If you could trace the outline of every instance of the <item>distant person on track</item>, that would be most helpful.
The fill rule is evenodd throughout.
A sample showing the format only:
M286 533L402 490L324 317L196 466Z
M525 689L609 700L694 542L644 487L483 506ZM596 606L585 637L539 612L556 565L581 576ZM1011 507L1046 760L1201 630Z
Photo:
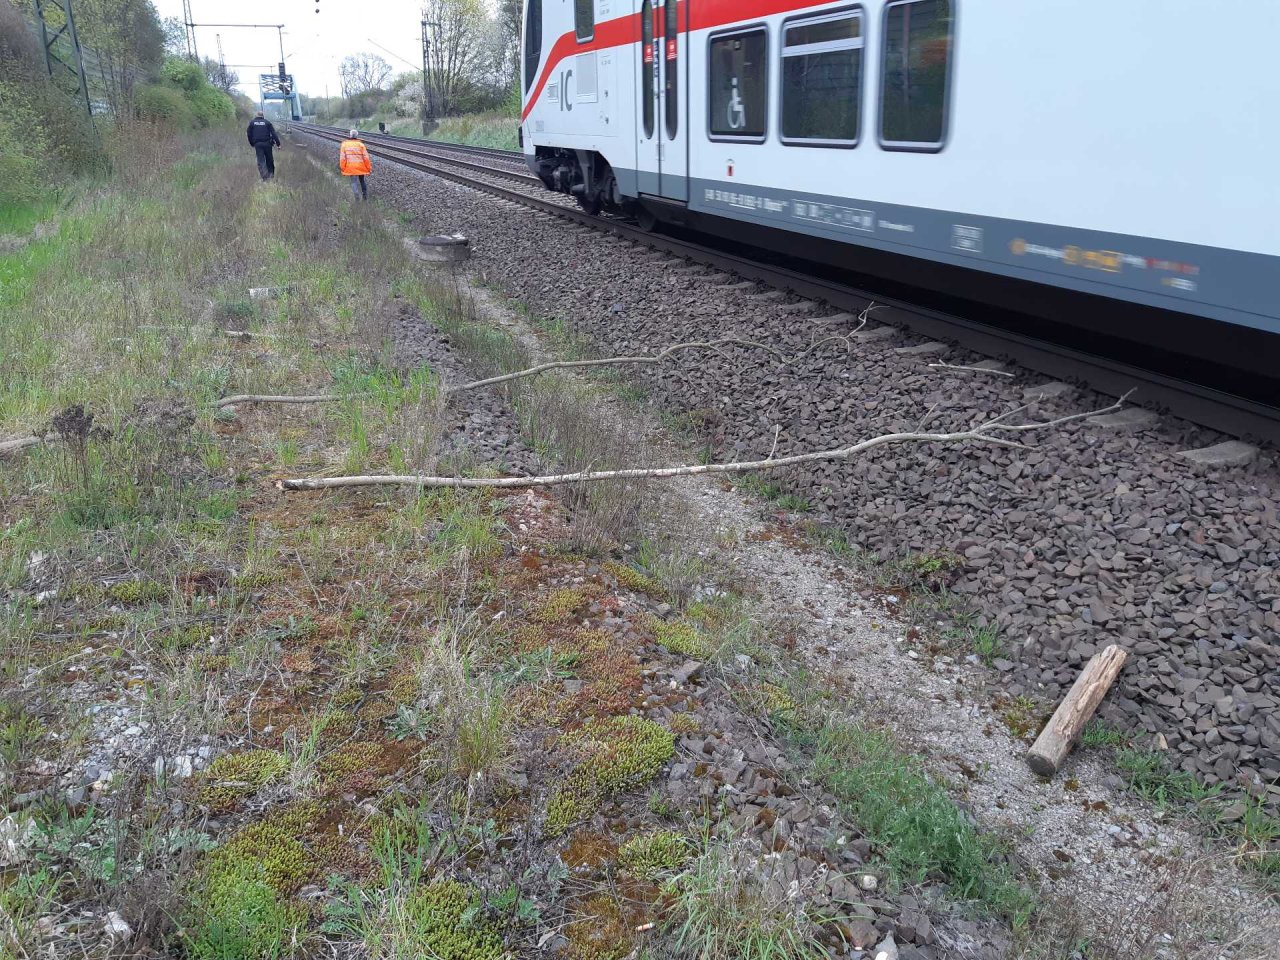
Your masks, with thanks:
M345 176L350 177L353 194L357 200L368 200L366 177L371 174L371 158L356 129L351 129L347 140L343 141L340 148L340 172Z
M255 149L259 173L263 182L275 177L275 167L273 153L273 146L280 146L281 142L272 124L266 120L262 111L258 111L256 115L250 122L247 129L248 143Z

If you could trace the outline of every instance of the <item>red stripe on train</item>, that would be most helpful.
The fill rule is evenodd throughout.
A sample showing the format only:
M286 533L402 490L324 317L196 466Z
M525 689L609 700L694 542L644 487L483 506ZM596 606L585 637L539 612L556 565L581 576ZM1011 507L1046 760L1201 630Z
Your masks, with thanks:
M565 33L556 40L522 113L522 121L528 117L555 69L569 56L639 43L641 38L641 15L634 13L596 24L593 40L578 43L573 31ZM733 23L750 21L777 14L796 11L826 4L796 0L696 0L692 5L691 20L686 26L689 31L710 29ZM657 15L662 7L654 6L654 36L664 36L664 17ZM680 5L686 9L677 11L678 22L690 16L688 5L693 0L682 0Z

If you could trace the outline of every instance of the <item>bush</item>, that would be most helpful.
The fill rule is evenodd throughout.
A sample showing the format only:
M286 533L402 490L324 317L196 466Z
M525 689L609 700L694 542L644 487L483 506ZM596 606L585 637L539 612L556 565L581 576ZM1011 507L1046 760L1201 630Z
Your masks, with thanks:
M7 84L0 84L0 156L4 157L4 176L0 180L0 203L17 204L35 200L49 185L49 173L45 159L50 152L38 117L18 95L15 88Z
M199 65L182 59L170 58L165 64L161 72L162 81L143 86L136 93L137 112L141 119L161 123L173 129L189 129L212 126L232 120L236 115L235 104L230 97L207 83L203 70Z
M235 105L228 96L211 86L206 85L189 93L187 97L199 125L203 127L213 126L234 119L236 114Z
M69 173L90 172L103 169L105 157L81 100L67 95L51 82L45 70L43 52L15 6L0 2L0 155L6 159L5 183L0 185L0 202L12 204L21 196L30 197L33 189L43 191L62 182Z
M197 92L206 86L206 78L202 67L198 64L189 60L176 58L170 58L165 63L161 72L162 78L171 85L189 92Z
M191 104L179 89L159 83L151 83L141 86L135 93L135 102L138 113L142 119L163 124L174 129L188 129L196 126L195 112Z

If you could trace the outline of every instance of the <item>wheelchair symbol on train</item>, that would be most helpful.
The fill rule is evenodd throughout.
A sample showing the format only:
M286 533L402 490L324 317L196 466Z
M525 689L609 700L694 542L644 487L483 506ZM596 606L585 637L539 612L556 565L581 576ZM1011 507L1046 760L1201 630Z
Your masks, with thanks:
M740 130L746 127L746 115L745 106L741 98L738 86L738 78L734 77L731 81L731 92L727 107L727 121L729 129Z

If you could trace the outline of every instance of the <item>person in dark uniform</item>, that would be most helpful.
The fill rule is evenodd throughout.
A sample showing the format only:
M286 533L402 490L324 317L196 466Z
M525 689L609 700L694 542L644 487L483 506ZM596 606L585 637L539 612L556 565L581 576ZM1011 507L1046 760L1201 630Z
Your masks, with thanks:
M262 111L258 111L254 119L250 121L247 130L248 143L256 150L258 168L261 178L265 181L274 177L275 173L273 146L280 146L281 142L272 124L266 120Z

